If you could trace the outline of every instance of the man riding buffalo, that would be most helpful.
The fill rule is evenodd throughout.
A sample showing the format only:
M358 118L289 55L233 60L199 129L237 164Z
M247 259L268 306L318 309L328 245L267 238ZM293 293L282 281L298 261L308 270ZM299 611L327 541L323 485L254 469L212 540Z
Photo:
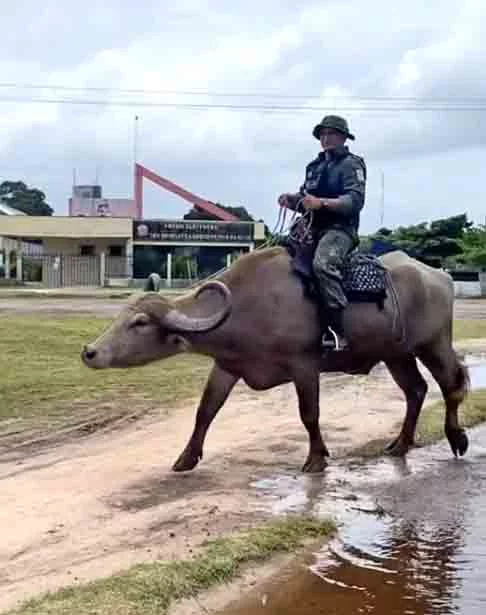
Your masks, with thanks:
M312 229L318 241L313 260L313 269L319 285L320 294L325 306L330 327L343 337L341 315L348 302L342 286L343 270L346 257L359 243L358 233L360 218L360 213L365 201L365 188L367 171L365 161L360 157L350 152L345 143L347 139L354 140L354 136L349 130L347 121L343 118L335 115L329 115L313 128L312 135L321 142L322 151L306 166L305 181L297 193L284 193L278 199L280 205L302 213L312 210ZM322 344L326 348L335 346L335 342L324 337ZM342 340L340 346L346 346L345 340Z

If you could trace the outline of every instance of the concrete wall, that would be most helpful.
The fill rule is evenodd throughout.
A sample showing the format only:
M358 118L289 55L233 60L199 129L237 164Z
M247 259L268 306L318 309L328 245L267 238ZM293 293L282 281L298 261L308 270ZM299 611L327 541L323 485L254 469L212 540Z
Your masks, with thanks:
M132 238L132 220L128 218L92 217L45 216L0 216L0 235L5 236L31 238L107 238L128 239Z
M47 238L43 240L44 253L51 255L58 254L73 255L80 256L82 246L93 246L95 255L99 255L103 252L108 253L109 246L120 246L124 248L124 253L126 253L127 245L128 240L124 239L114 238L110 239L106 238Z
M468 298L479 297L483 296L481 289L481 285L479 281L454 281L454 289L455 297L460 298Z

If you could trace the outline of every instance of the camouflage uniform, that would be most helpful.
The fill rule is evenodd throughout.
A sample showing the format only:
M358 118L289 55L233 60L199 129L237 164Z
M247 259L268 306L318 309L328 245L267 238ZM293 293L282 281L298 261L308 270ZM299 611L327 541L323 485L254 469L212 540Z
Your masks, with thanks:
M337 229L331 229L324 233L318 244L314 255L313 266L314 271L319 283L320 294L325 306L332 310L340 310L345 308L347 304L347 299L342 288L342 272L345 259L354 246L355 243L348 233Z
M358 232L361 211L365 199L366 167L364 160L358 156L351 153L347 147L343 145L327 151L320 152L316 158L307 165L304 183L291 206L304 213L305 209L297 204L297 197L301 197L306 192L318 198L339 198L339 204L331 210L325 207L313 211L313 228L319 240L315 253L313 263L315 275L319 281L322 298L330 312L331 324L339 330L339 318L341 310L347 305L347 299L342 288L342 271L345 258L359 243ZM337 116L327 116L313 129L313 136L319 140L321 127L330 127L343 133L350 139L354 140L354 136L349 131L346 120Z

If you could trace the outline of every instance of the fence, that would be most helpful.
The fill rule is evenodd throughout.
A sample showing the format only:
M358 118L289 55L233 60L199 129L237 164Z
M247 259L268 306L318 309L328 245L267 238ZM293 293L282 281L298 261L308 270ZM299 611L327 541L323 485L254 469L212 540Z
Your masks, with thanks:
M6 267L7 262L0 263L0 277L3 283L34 283L47 288L117 286L143 287L148 276L153 270L161 276L160 288L184 289L196 283L200 280L191 267L186 268L186 274L184 268L175 269L173 273L178 276L167 279L164 267L154 262L134 264L133 257L117 256L93 256L17 254L11 256ZM454 270L448 272L453 276L455 297L486 297L486 272ZM205 270L202 279L208 274Z
M96 256L41 255L43 256L24 256L22 259L22 280L28 282L36 282L47 288L55 288L81 286L98 286L102 285L102 276L101 257Z
M454 293L456 298L478 298L486 296L486 273L473 270L455 269L457 270L447 270L453 279L454 285Z
M10 278L13 282L15 279L49 288L110 286L117 287L124 286L143 287L148 276L145 270L134 271L133 257L89 256L57 255L22 255L21 262L15 260L10 269ZM198 281L197 276L187 274L183 277L167 280L164 276L161 281L161 288L186 288Z

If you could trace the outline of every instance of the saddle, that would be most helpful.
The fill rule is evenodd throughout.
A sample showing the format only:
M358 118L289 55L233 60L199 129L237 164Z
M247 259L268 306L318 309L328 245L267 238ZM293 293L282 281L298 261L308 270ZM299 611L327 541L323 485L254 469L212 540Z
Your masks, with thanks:
M381 311L384 307L384 301L387 296L386 269L375 255L354 248L346 257L343 273L343 290L348 300L352 303L376 303ZM287 250L291 258L291 265L293 270L300 278L309 296L313 299L320 301L319 285L313 270L313 258L319 239L312 230L304 225L301 218L295 222L288 235L280 242Z

